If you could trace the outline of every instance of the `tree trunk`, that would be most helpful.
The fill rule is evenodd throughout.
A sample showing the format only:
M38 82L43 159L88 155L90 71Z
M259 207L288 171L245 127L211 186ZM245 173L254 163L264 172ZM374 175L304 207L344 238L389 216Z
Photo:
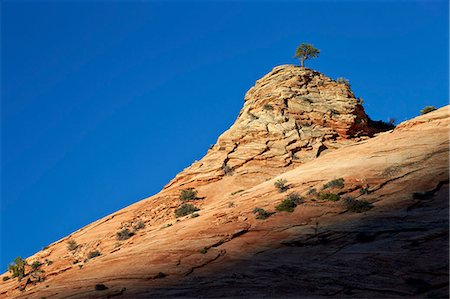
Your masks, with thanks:
M303 69L304 65L305 57L302 57L301 62L301 66Z

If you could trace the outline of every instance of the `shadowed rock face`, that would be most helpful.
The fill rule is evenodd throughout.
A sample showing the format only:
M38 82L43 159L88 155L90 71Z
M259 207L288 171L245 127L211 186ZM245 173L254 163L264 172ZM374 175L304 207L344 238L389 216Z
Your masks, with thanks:
M368 125L369 119L347 84L340 84L316 71L291 65L282 65L275 68L256 83L245 95L245 104L233 126L220 136L216 144L210 149L205 157L180 173L166 188L170 188L195 184L209 183L220 179L225 175L233 173L238 174L240 184L253 185L318 157L324 150L333 149L364 139L374 131Z
M15 280L0 281L0 298L165 298L169 297L294 298L323 298L333 296L344 298L448 298L448 251L449 109L445 107L403 123L391 131L369 138L373 130L366 125L367 118L346 85L339 84L314 71L291 66L280 66L260 80L247 94L245 104L235 124L219 138L217 143L202 160L181 173L161 192L95 222L50 245L45 249L28 258L28 262L51 260L42 266L41 281L29 275L19 283ZM187 201L200 209L198 217L186 216L175 219L174 210L183 203L179 198L179 191L189 186L198 189L198 199ZM257 207L272 213L289 192L296 192L303 198L293 212L276 212L264 220L256 219L253 210ZM312 99L308 106L295 111L290 101L303 91ZM357 211L345 204L347 196L365 203L369 208ZM288 191L280 193L273 183L280 178L286 179ZM125 228L135 232L128 239L118 240L115 234ZM339 194L342 200L328 202L316 193ZM340 113L332 114L323 113L325 103L333 97L329 106ZM323 189L324 184L340 177L344 183ZM67 250L67 240L75 240L78 245L74 250ZM269 145L264 152L250 150L262 143ZM297 159L292 158L290 143L298 146ZM223 162L232 169L228 175L224 175ZM89 259L89 254L97 250L102 254ZM314 155L308 156L317 146L323 148ZM248 111L259 118L249 119ZM322 112L316 117L315 110Z

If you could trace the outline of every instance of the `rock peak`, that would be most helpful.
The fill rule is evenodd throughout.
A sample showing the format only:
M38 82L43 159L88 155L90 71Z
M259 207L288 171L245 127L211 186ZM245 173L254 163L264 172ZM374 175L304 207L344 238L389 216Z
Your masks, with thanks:
M259 180L264 180L317 157L326 150L335 149L347 144L366 138L370 134L369 119L348 85L336 81L314 70L292 65L282 65L276 67L256 82L245 95L243 108L234 124L220 136L217 142L202 160L197 162L179 174L166 188L194 183L208 182L218 180L229 174L237 174L240 182L245 184L246 178L253 184L255 179L253 174L258 173Z

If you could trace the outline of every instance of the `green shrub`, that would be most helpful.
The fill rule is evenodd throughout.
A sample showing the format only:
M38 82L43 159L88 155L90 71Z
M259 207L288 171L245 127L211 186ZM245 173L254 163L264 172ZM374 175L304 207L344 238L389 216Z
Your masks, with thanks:
M424 107L421 111L420 109L420 114L423 115L433 111L437 110L437 108L433 106L428 106Z
M344 84L348 86L350 86L349 80L345 78L341 77L340 77L336 79L336 82L340 84Z
M10 278L10 276L3 276L2 280L5 281L9 280Z
M200 252L200 253L205 254L208 252L208 249L209 248L205 247L201 249Z
M233 169L229 166L225 164L222 167L223 170L225 175L232 175L233 173Z
M264 110L267 110L272 111L274 109L272 105L268 104L264 104L263 107Z
M299 204L303 201L303 198L298 195L296 192L289 194L280 204L275 207L276 210L279 211L293 212L294 210L297 206Z
M364 200L360 200L354 199L351 197L347 197L343 199L342 203L346 209L352 212L360 213L363 212L370 210L374 206L372 204Z
M45 259L45 264L46 262L47 266L51 266L49 265L53 264L53 261L51 260Z
M317 188L310 188L307 193L307 195L317 196L318 194L318 193L316 189Z
M135 234L128 229L129 228L124 228L116 233L116 239L120 241L129 239L131 237Z
M323 185L322 189L326 189L331 187L342 188L344 187L345 180L342 178L338 178L340 179L335 179L331 181L330 181Z
M134 231L137 231L141 229L145 228L145 223L141 220L139 220L133 227Z
M78 245L76 241L74 240L69 240L67 243L67 249L70 251L75 251L78 247Z
M368 186L360 189L360 194L362 195L370 193L369 192L369 187Z
M22 257L17 257L14 261L14 262L9 264L8 267L8 271L12 274L11 277L11 278L15 278L17 277L20 282L25 275L25 266L28 265L28 264L25 259L20 258Z
M174 224L170 223L169 223L164 225L163 224L162 228L166 228L171 226Z
M265 210L261 208L256 207L253 211L254 214L257 214L255 218L261 220L267 219L269 217L274 213L272 212L268 212Z
M109 288L103 284L96 284L95 286L95 290L97 291L101 291L106 290Z
M197 191L193 188L187 188L189 189L184 189L180 191L180 196L179 196L182 201L194 200L197 199Z
M320 192L319 197L321 200L332 201L338 201L340 200L340 196L339 194L329 193L321 193Z
M97 257L101 255L101 252L99 250L96 250L89 252L87 256L89 260L90 259Z
M287 180L285 179L282 178L278 179L278 180L274 182L274 186L278 189L279 192L283 192L287 190L289 188L286 186Z
M198 211L200 210L196 207L194 205L185 203L184 205L183 203L180 207L175 210L175 215L176 217L180 217L188 215Z
M36 260L37 261L34 261L31 265L32 271L38 270L38 269L44 264L40 262Z
M192 215L191 213L191 218L195 218L201 216L197 213L193 213Z

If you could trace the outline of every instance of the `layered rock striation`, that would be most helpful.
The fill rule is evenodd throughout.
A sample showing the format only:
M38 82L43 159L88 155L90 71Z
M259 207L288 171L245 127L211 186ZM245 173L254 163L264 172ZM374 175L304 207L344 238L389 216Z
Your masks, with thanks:
M29 263L40 261L39 272L31 274L31 267L26 267L26 277L19 282L15 279L0 281L0 298L189 298L198 297L263 298L326 298L332 296L343 298L448 298L448 249L449 127L450 123L449 108L445 107L402 123L393 130L372 136L376 131L347 85L338 83L317 72L293 66L280 66L258 81L247 93L244 106L234 125L220 137L204 158L182 172L159 193L96 221L51 244L27 259ZM289 213L275 208L292 193L297 193L299 205ZM200 209L196 215L175 216L174 211L187 202ZM182 200L179 191L194 186L199 193L194 198ZM286 180L286 190L278 190L273 184L280 179ZM256 218L255 207L269 213L266 219ZM68 241L76 242L75 248L68 248ZM322 194L335 194L331 201ZM340 185L331 184L338 179Z
M165 188L171 188L193 184L198 185L218 180L227 175L238 174L240 183L256 184L254 174L257 173L260 182L282 172L318 157L326 149L335 149L366 138L376 131L369 126L369 119L360 103L347 84L339 83L314 70L291 65L283 65L277 67L260 79L256 83L245 95L245 103L235 123L219 137L217 143L211 147L205 157L180 173Z

